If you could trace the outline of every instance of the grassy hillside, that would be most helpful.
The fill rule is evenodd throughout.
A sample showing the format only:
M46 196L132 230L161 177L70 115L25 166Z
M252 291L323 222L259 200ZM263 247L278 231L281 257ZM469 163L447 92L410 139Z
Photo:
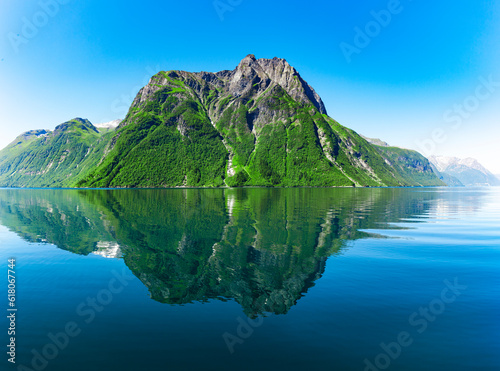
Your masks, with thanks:
M417 186L446 186L446 183L439 179L433 170L429 160L416 151L395 147L374 146L382 155L406 185Z
M53 132L43 131L34 131L25 133L0 152L0 186L9 187L69 187L97 165L104 155L105 147L113 136L112 132L102 134L87 120L77 118L57 126Z

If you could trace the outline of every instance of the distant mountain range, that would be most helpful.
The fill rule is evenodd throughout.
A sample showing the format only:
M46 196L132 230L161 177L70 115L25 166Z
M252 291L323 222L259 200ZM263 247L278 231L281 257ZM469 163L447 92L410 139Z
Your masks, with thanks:
M456 157L436 156L430 156L429 161L434 173L445 183L449 186L455 187L472 186L496 186L500 185L500 176L491 173L475 159L471 158L461 159ZM389 144L377 138L370 138L363 136L362 137L372 144L381 147L391 147Z
M500 186L500 179L489 171L476 160L472 158L461 159L456 157L436 156L431 156L429 159L439 174L443 176L443 181L450 185L479 186ZM458 180L459 184L456 183Z
M258 59L248 54L233 71L209 72L162 71L153 76L147 85L139 91L124 120L94 125L85 119L77 118L57 126L54 131L34 130L23 134L0 152L0 186L17 187L136 187L141 188L172 187L269 186L439 186L445 184L436 174L428 160L415 151L388 146L385 142L372 144L352 130L343 126L328 116L321 98L285 59Z

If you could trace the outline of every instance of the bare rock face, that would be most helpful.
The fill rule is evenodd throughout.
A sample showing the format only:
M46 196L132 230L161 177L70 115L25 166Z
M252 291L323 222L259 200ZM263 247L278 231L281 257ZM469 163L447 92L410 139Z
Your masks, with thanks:
M207 90L218 89L222 95L229 94L235 98L245 97L249 99L257 97L263 94L269 89L278 86L298 102L306 104L312 103L322 114L327 114L324 104L320 97L314 90L286 60L276 57L272 59L256 59L253 54L249 54L242 60L234 70L214 73L206 72L193 73L182 71L168 71L168 78L163 72L152 77L148 85L141 89L131 107L137 107L146 102L158 91L170 83L169 79L179 79L195 91L201 99ZM219 117L210 117L215 121ZM126 125L125 121L122 125Z
M235 70L231 72L231 76L229 80L229 92L235 96L243 96L253 87L258 86L258 93L262 93L272 85L278 85L286 91L291 97L300 102L307 103L311 102L323 114L327 114L325 107L320 97L308 83L303 80L298 72L284 59L279 58L267 59L256 59L254 55L250 54L241 61Z
M306 102L307 100L311 101L322 114L327 114L325 107L320 97L308 83L304 81L300 75L286 60L275 57L272 59L260 59L256 61L262 68L271 80L275 82L285 89L286 92L296 100Z
M268 76L256 61L255 56L249 55L243 59L232 73L229 79L229 88L228 86L229 93L236 97L243 96L251 90L254 85L258 85L260 91L268 87L271 82Z

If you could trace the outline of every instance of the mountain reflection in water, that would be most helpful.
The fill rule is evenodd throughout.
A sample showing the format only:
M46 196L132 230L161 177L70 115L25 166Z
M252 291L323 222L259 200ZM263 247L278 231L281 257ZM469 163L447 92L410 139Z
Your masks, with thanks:
M152 299L162 303L181 304L212 299L236 300L250 318L265 313L284 314L322 277L327 258L349 247L349 241L369 237L384 237L366 233L361 230L391 228L388 223L424 216L439 193L401 189L319 189L315 188L269 189L250 188L242 189L94 190L3 190L0 194L0 222L27 241L54 244L59 248L83 255L94 253L110 258L121 257L129 268L149 290Z

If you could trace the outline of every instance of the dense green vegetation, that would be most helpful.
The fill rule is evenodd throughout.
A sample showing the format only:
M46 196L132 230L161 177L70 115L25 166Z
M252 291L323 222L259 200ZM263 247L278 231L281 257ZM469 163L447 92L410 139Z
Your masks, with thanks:
M193 99L179 99L178 95L183 96L189 93L173 90L167 87L156 92L153 99L145 104L140 111L131 109L126 119L129 124L120 129L115 145L98 169L77 184L81 186L104 187L160 187L191 186L223 186L227 154L220 135L212 125L201 104Z
M101 133L87 120L75 119L57 126L53 132L39 131L34 131L23 134L7 147L0 152L0 185L15 187L69 187L98 165L104 155L105 149L114 134L113 132Z
M54 190L50 189L36 190L4 190L0 191L0 220L2 225L6 226L27 241L35 243L51 243L62 249L83 255L87 255L96 250L100 241L115 241L114 233L107 222L102 219L101 210L97 209L91 201L95 194L83 198L80 190Z
M0 152L0 186L122 188L254 186L276 187L317 186L405 186L444 185L433 172L426 159L414 151L382 148L372 145L352 130L344 127L326 115L322 102L311 96L310 89L293 68L284 59L256 60L254 56L247 56L234 71L223 71L219 73L192 73L181 71L163 71L153 76L149 84L138 93L126 117L117 129L100 132L87 120L76 119L58 126L55 131L50 133L32 132L26 133L7 148ZM275 69L292 76L288 81L277 75Z
M395 147L374 146L390 163L393 168L398 172L398 174L403 180L405 184L420 186L435 186L437 185L444 186L447 184L440 180L436 181L436 175L433 170L429 160L416 151Z

